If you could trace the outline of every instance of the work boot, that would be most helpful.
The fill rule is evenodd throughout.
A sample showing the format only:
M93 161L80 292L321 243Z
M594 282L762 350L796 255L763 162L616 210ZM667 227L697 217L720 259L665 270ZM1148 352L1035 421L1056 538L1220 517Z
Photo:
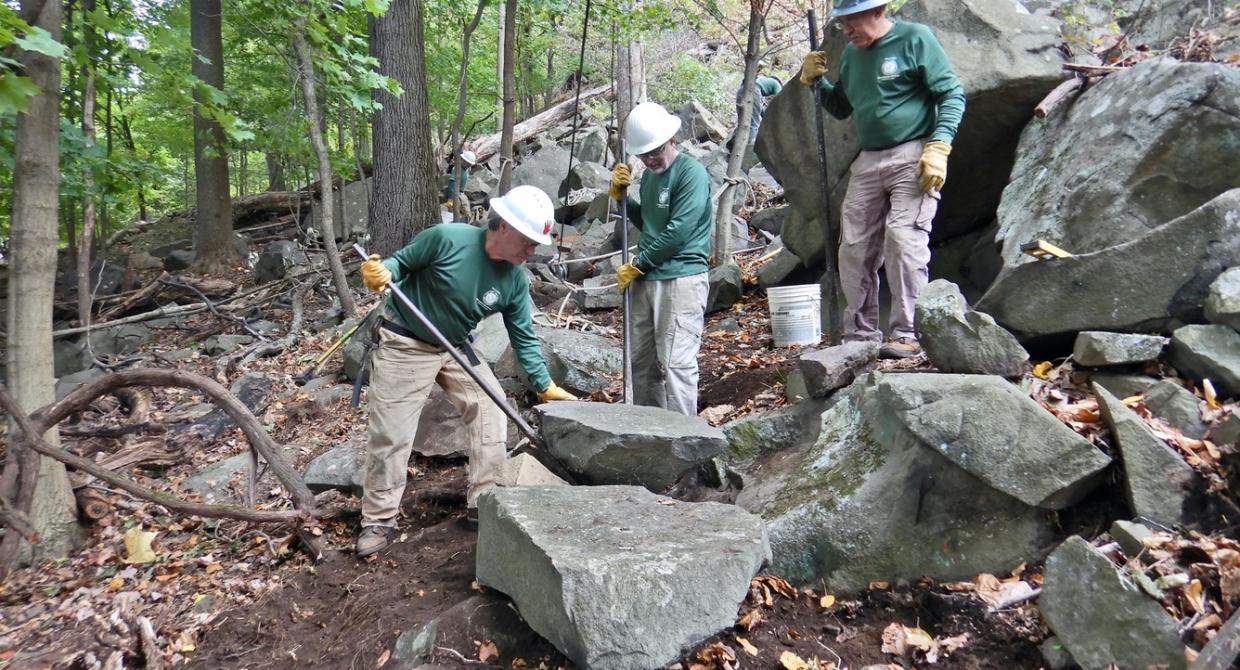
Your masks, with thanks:
M471 508L467 508L466 519L466 524L470 531L477 531L479 525L478 508L474 507Z
M358 537L356 544L356 557L365 558L387 547L395 536L397 531L395 527L373 526L365 526Z
M891 340L881 346L879 352L879 358L886 359L905 359L914 357L922 353L922 349L916 339L909 337L899 337Z

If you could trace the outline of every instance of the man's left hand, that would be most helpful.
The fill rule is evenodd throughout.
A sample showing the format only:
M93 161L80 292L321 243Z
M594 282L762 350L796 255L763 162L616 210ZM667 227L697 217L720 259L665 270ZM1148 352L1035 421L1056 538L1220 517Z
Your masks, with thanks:
M935 140L926 143L916 169L916 175L919 179L920 187L923 192L928 192L941 189L946 179L948 157L951 151L951 146L944 142Z
M544 402L555 401L567 401L578 400L578 398L572 394L559 387L552 381L549 386L544 390L537 393L539 399Z
M622 293L627 289L629 285L644 273L640 270L631 262L622 265L617 271L617 283L619 291Z

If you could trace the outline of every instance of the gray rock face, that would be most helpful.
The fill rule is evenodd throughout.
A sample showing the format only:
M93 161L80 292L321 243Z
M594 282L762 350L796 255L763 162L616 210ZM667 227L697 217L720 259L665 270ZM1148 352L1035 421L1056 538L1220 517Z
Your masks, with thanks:
M762 520L730 504L676 502L635 487L526 487L494 490L480 496L477 580L510 596L529 625L584 670L626 670L661 667L675 660L685 649L734 623L737 609L748 590L750 579L771 556Z
M1047 559L1044 571L1044 587L1038 604L1045 619L1077 663L1086 670L1103 670L1112 662L1123 668L1142 668L1161 663L1173 670L1184 670L1186 666L1175 620L1156 602L1143 594L1138 587L1118 572L1107 557L1099 553L1082 538L1073 536L1060 545Z
M1185 435L1197 439L1204 437L1207 427L1202 420L1201 402L1194 394L1178 384L1168 380L1162 380L1152 386L1145 391L1146 406L1153 415L1166 421Z
M577 291L574 295L574 299L583 310L615 309L622 306L622 296L614 286L615 282L611 275L587 278L582 283L584 290ZM610 285L612 288L602 288Z
M743 471L746 484L737 502L767 519L775 558L773 572L803 584L825 578L834 592L857 592L871 581L931 576L940 579L956 579L1042 557L1053 541L1054 529L1046 513L1033 505L1064 507L1085 494L1109 459L1008 383L991 376L870 373L831 399L813 445L765 453Z
M1213 323L1229 326L1235 330L1240 331L1240 265L1221 273L1209 287L1205 305L1205 316Z
M95 368L89 368L62 377L56 380L55 392L56 400L61 400L70 393L79 387L105 374L105 371Z
M1126 556L1135 557L1144 550L1144 540L1154 536L1153 530L1143 524L1135 522L1122 520L1116 520L1112 525L1109 531L1110 535L1119 543Z
M1211 432L1210 437L1217 445L1235 445L1240 444L1240 414L1233 412L1217 426Z
M267 244L260 254L255 267L256 282L260 284L285 277L295 266L306 262L306 256L294 242L286 240L278 240Z
M800 359L800 369L803 375L807 391L814 397L825 397L836 390L852 383L860 373L873 367L877 359L879 344L875 342L861 342L853 341L803 354Z
M784 223L789 213L789 207L785 206L764 209L754 214L750 220L749 225L758 230L765 231L775 236L779 236Z
M1043 237L1077 255L1098 251L1139 237L1165 223L1190 212L1224 192L1239 186L1233 158L1240 150L1240 71L1219 64L1181 63L1168 58L1146 61L1087 90L1071 105L1041 123L1030 124L1024 132L1012 176L998 211L1003 260L1008 267L1032 261L1019 250L1021 244ZM1200 137L1212 137L1207 146L1201 144Z
M1096 330L1124 332L1159 332L1179 322L1201 321L1207 287L1224 269L1240 263L1240 188L1225 192L1206 204L1139 237L1099 251L1063 259L1026 263L1005 269L976 306L1023 339Z
M365 473L365 440L350 441L333 448L310 461L306 466L303 476L304 481L311 491L317 493L331 489L335 489L355 495L361 495Z
M942 200L932 233L935 244L986 224L992 219L1013 162L1020 131L1029 121L1033 107L1062 80L1058 21L1049 18L1032 16L1008 0L986 0L964 3L947 0L927 0L903 5L896 17L929 25L942 44L968 97L965 116L954 143ZM756 143L757 154L773 176L783 185L794 214L786 221L782 234L789 248L809 266L821 263L823 252L823 226L819 220L821 178L813 132L814 118L809 90L793 78L769 104ZM847 180L845 176L857 148L851 119L837 120L828 116L826 123L832 219L837 222ZM846 42L841 32L833 30L824 38L823 47L834 70Z
M808 400L801 402L793 402L773 410L749 415L721 427L729 444L726 460L733 463L742 463L750 461L760 455L773 451L811 444L817 439L821 422L819 417L826 408L825 401Z
M520 164L513 169L513 185L533 185L553 196L557 194L561 183L568 171L569 150L550 143L540 148L534 153L521 159Z
M611 163L607 132L603 127L594 126L578 132L576 139L576 156L577 160L605 165Z
M417 670L434 656L437 647L452 649L466 655L476 655L475 641L489 640L502 652L535 647L541 640L506 599L495 593L488 592L470 596L424 624L402 631L393 646L389 663L383 667L393 670Z
M1193 520L1184 511L1186 500L1200 484L1194 470L1170 447L1150 432L1136 413L1124 406L1120 400L1099 386L1094 385L1101 413L1118 445L1122 456L1127 496L1132 513L1169 527L1190 526Z
M1023 374L1029 357L1027 353L1012 334L997 325L989 315L969 309L966 301L956 284L940 279L932 282L924 288L916 303L915 322L920 341L931 363L942 372L995 375L1013 377Z
M368 223L368 201L371 178L363 181L359 180L348 183L341 189L336 190L334 194L333 228L335 237L339 240L366 232ZM317 197L312 200L311 212L302 223L310 230L311 237L317 239L321 228L320 223L322 217L321 202Z
M1156 360L1161 354L1167 341L1164 337L1146 335L1097 331L1085 331L1077 335L1073 351L1073 359L1082 366L1105 366L1137 363Z
M573 191L584 188L600 191L605 194L610 186L611 171L599 163L581 162L574 162L572 170L568 175L567 182L568 190ZM583 215L588 208L588 204L582 210Z
M222 460L210 466L206 469L185 479L181 485L182 489L195 492L202 496L202 501L208 503L221 503L236 500L231 486L233 478L246 472L251 462L249 453L242 453ZM237 491L244 492L243 483Z
M1095 372L1090 374L1088 380L1093 383L1097 383L1121 399L1145 393L1158 381L1154 378L1142 375L1124 374L1116 374Z
M722 265L710 269L708 274L709 278L709 288L706 311L709 314L728 309L742 298L744 285L741 270L735 262L728 262Z
M777 238L768 248L768 254L780 249L781 251L764 262L758 271L758 283L763 289L784 284L792 274L805 269L800 260L795 254L786 249L782 242L782 238Z
M560 386L575 394L588 394L607 387L611 378L619 374L622 366L622 352L619 344L599 335L557 328L550 328L536 325L534 330L542 346L543 356L552 379ZM524 371L520 369L511 350L507 350L494 367L498 378L518 378L523 383L527 383Z
M709 141L720 142L729 136L728 128L718 121L712 113L696 101L692 101L676 112L682 121L681 129L677 132L677 137L682 140Z
M1197 380L1210 379L1220 395L1227 397L1240 397L1240 333L1225 326L1188 325L1178 329L1173 334L1169 359L1173 366L1180 372ZM1235 213L1240 219L1240 209Z
M254 338L249 335L242 335L222 334L212 336L206 339L203 344L203 352L210 356L217 356L231 353L254 342Z
M578 402L555 402L537 406L548 450L569 470L586 481L597 484L638 484L657 492L666 488L685 472L725 453L728 447L724 433L697 416L691 417L654 407Z

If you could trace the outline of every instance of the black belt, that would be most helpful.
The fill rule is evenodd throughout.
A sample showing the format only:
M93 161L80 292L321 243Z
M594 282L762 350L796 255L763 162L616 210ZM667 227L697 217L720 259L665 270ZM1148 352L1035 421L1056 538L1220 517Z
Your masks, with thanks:
M411 330L396 322L386 318L381 319L381 326L398 335L432 346L443 346L438 344L427 342L418 336ZM456 345L464 353L471 366L478 366L480 361L475 352L470 345L468 341Z

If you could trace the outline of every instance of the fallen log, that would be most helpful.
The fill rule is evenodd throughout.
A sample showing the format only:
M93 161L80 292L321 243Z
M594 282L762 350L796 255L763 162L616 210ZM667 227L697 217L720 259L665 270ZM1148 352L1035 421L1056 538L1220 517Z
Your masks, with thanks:
M99 490L88 488L80 488L75 491L75 496L81 516L92 523L98 521L111 513L113 507L108 499Z
M550 128L556 124L572 116L575 108L575 97L557 104L515 125L513 129L513 140L514 144L530 138ZM480 163L487 160L498 153L500 148L501 133L496 133L481 138L474 142L474 150ZM610 92L610 83L580 92L580 104L583 105Z
M100 312L98 316L98 321L106 321L125 313L135 306L152 298L162 290L165 285L161 282L169 278L169 274L161 271L161 274L139 290L130 296L120 304Z

